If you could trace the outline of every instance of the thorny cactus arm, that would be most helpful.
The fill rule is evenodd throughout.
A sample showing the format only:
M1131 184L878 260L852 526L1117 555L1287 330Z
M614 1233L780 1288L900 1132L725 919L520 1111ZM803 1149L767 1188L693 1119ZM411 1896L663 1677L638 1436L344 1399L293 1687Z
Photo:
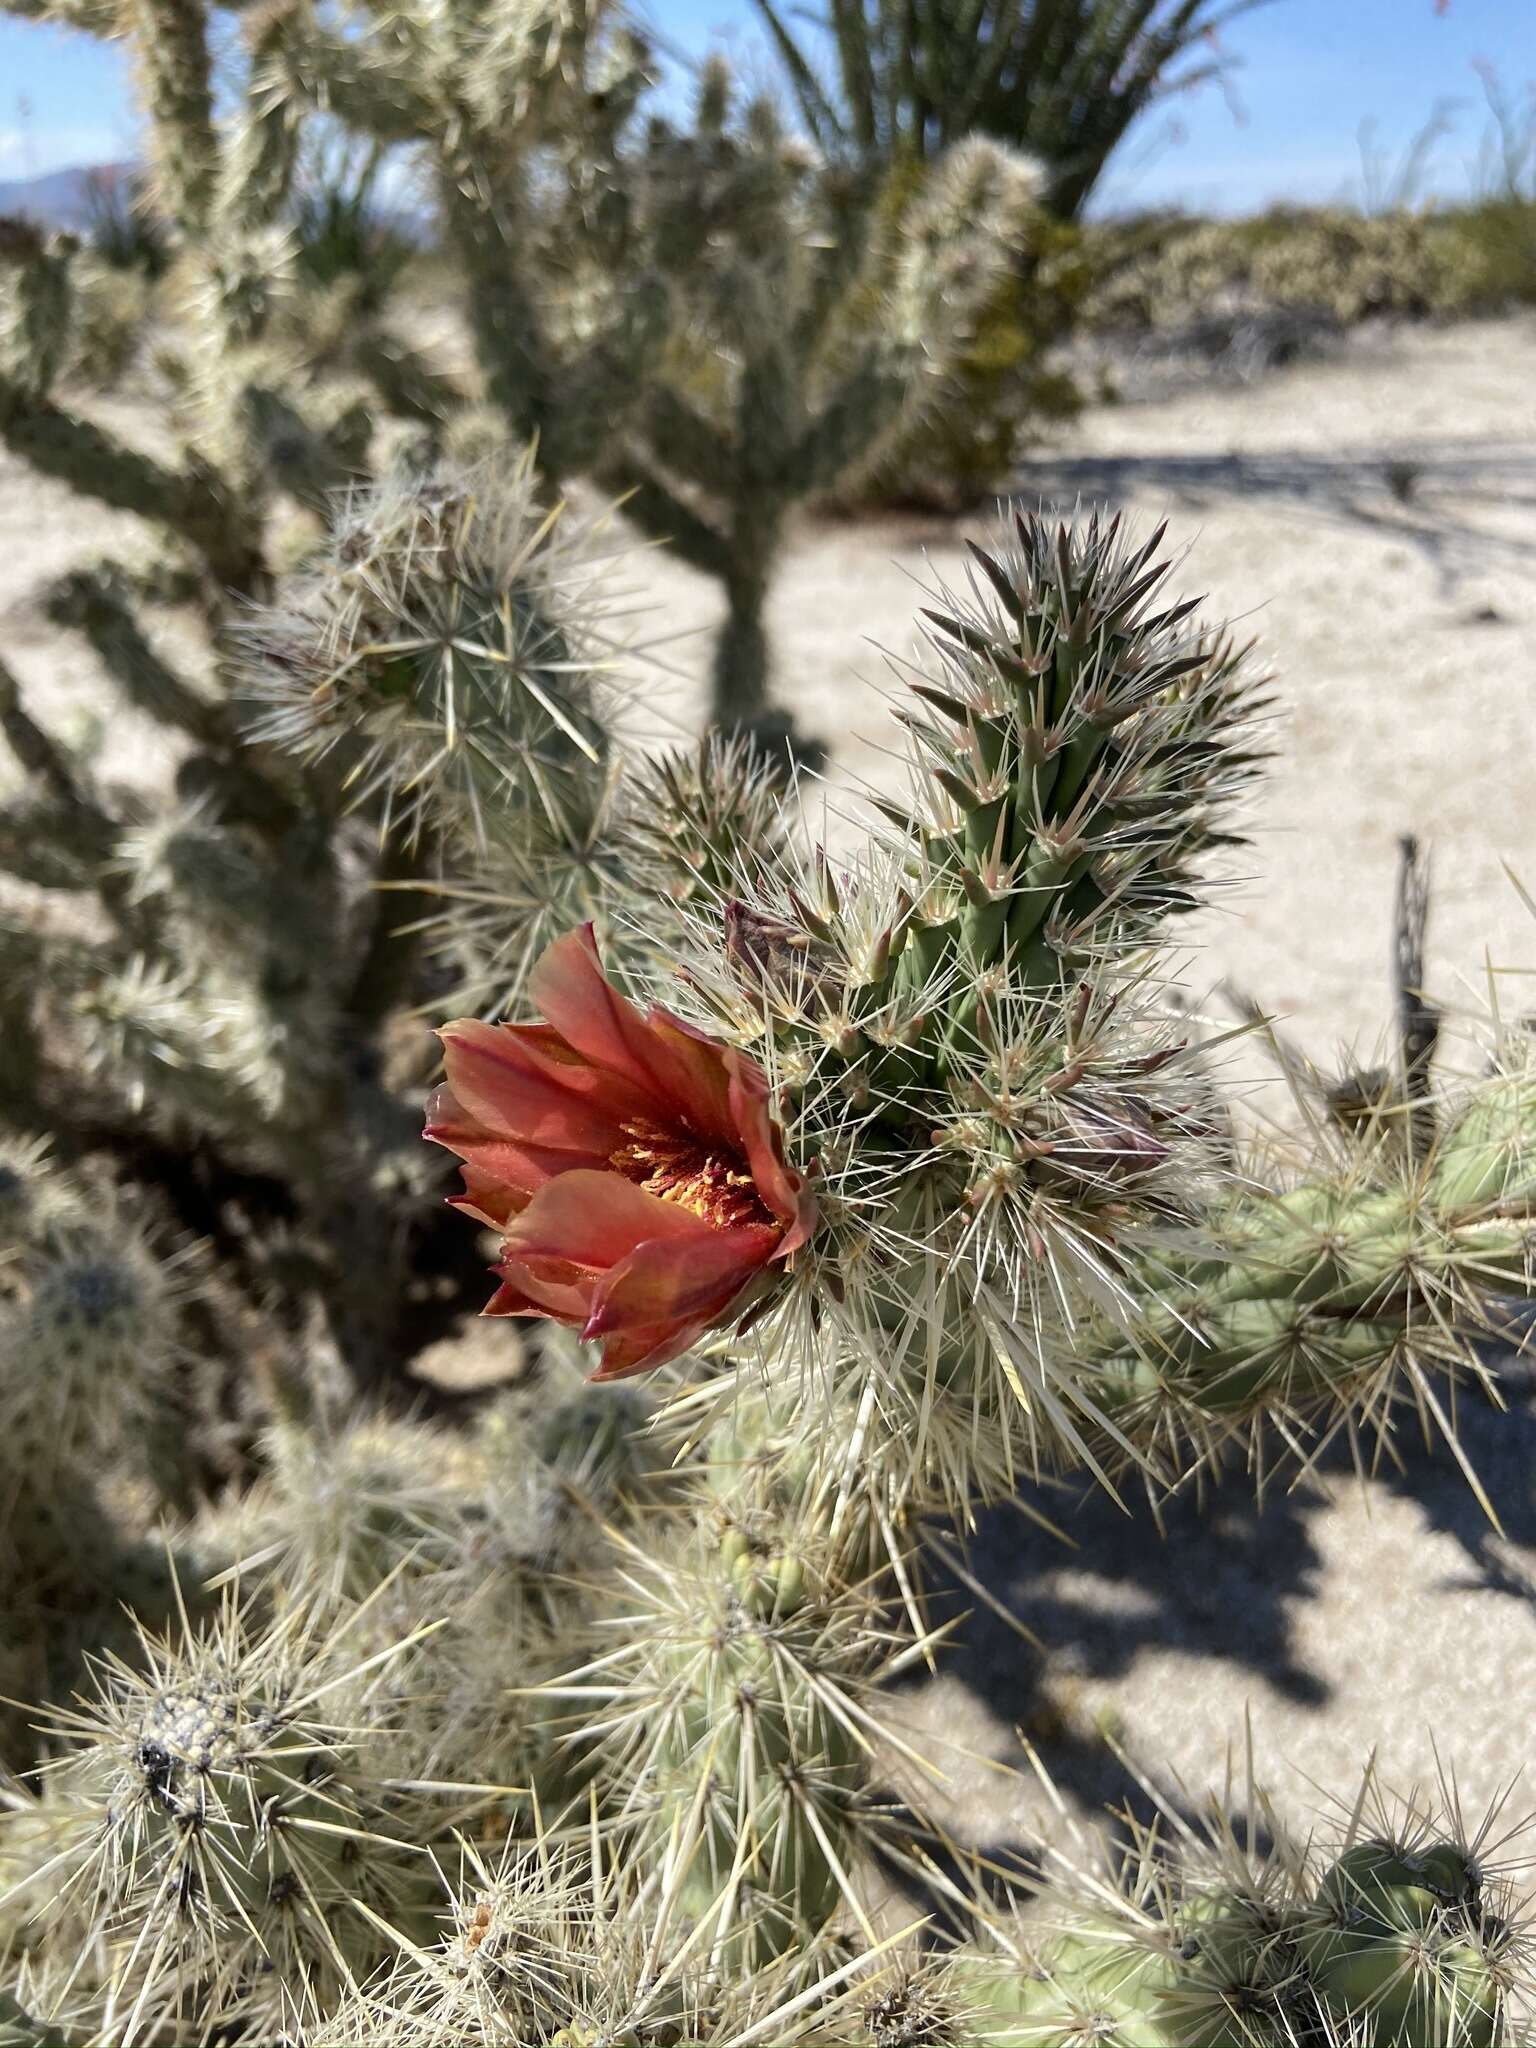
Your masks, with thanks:
M184 242L194 244L210 230L217 192L221 153L214 121L212 70L207 34L208 14L200 0L134 0L124 22L138 67L140 96L149 120L150 156L156 199Z
M234 724L228 706L179 677L153 648L130 602L133 582L108 561L97 566L70 571L51 586L45 599L49 618L57 625L79 631L129 704L159 722L183 732L199 746L225 752L236 742Z
M917 754L913 782L926 880L965 899L960 915L914 933L918 965L958 948L977 972L1002 961L1019 985L1042 992L1121 957L1171 913L1192 905L1202 855L1234 842L1222 817L1263 763L1257 731L1268 704L1241 651L1200 621L1196 602L1167 602L1162 592L1171 564L1157 560L1162 528L1138 547L1122 539L1120 520L1094 517L1072 528L1019 512L999 549L974 549L970 593L925 610L932 667L913 681L923 708L907 715ZM906 832L912 812L894 809L891 820Z
M581 1289L528 1290L567 1227L526 1258L561 1176L558 1160L477 1181L468 1206L504 1235L508 1312L540 1304L597 1336L627 1330L620 1370L648 1362L643 1329L678 1332L768 1315L749 1345L767 1368L769 1439L799 1411L825 1416L813 1486L858 1553L898 1549L924 1504L958 1513L1048 1463L1172 1462L1250 1414L1378 1415L1397 1386L1434 1402L1430 1367L1457 1364L1487 1287L1524 1284L1527 1227L1515 1204L1494 1217L1452 1215L1431 1193L1345 1179L1304 1217L1300 1197L1226 1196L1204 1096L1168 1023L1136 990L1137 965L1230 836L1228 814L1256 770L1266 680L1184 603L1161 600L1157 554L1096 519L1071 528L1021 517L998 549L979 553L973 604L934 611L934 668L914 681L912 805L895 809L879 850L845 872L790 845L738 866L701 860L682 887L684 979L667 992L771 1105L784 1158L806 1178L816 1226L795 1252L690 1304L619 1307L626 1222ZM490 1066L438 1125L451 1149L485 1161L532 1110L511 1067L493 1086ZM686 1174L630 1166L621 1134L582 1167L626 1202L633 1182L711 1217ZM753 1169L762 1227L772 1226L772 1184ZM578 1007L548 1015L562 1037L585 1030ZM602 869L621 930L626 876ZM652 982L644 951L621 956L638 983ZM680 791L663 781L651 794L663 819ZM720 1172L740 1136L721 1128ZM725 1380L698 1401L734 1399Z
M5 0L3 11L19 19L43 22L56 21L62 26L107 38L117 32L119 16L115 0Z
M1294 1447L1313 1426L1325 1443L1341 1425L1387 1437L1397 1401L1412 1403L1455 1444L1449 1414L1434 1386L1435 1375L1489 1383L1478 1347L1499 1330L1498 1300L1525 1300L1536 1280L1525 1159L1532 1119L1531 1078L1521 1066L1478 1084L1450 1109L1451 1126L1422 1164L1400 1157L1350 1162L1277 1193L1254 1190L1214 1211L1184 1238L1150 1250L1132 1317L1101 1339L1102 1398L1130 1435L1184 1463L1190 1452L1215 1457L1229 1437L1247 1441L1257 1459L1265 1419L1280 1421Z
M379 142L406 142L432 134L434 103L426 48L408 16L403 18L391 38L352 38L333 33L320 24L311 8L300 6L290 12L282 33L273 38L256 81L263 93L289 104L310 105Z
M251 588L259 582L260 567L244 525L232 516L215 480L194 462L181 471L173 470L115 439L111 434L45 397L24 395L0 376L0 436L21 460L39 472L109 506L160 523L205 561L209 572L223 588L237 592Z
M632 1547L624 1562L627 1602L599 1619L592 1661L546 1689L551 1701L569 1703L584 1742L599 1744L609 1802L663 1872L665 1908L706 1929L710 1953L736 1975L814 1945L842 1906L869 1928L853 1873L857 1861L881 1839L883 1816L865 1795L866 1755L880 1727L871 1700L873 1684L909 1654L885 1655L863 1590L837 1591L824 1576L825 1542L814 1529L735 1525L722 1531L705 1517L690 1542L653 1560Z
M1048 1932L1027 1956L962 1949L949 1959L896 1980L888 2011L958 2024L958 2038L999 2048L1062 2048L1086 2040L1180 2048L1236 2039L1258 2048L1309 2038L1331 2043L1363 2038L1404 2048L1491 2048L1517 2021L1518 2001L1529 1993L1529 1934L1514 1913L1524 1848L1496 1809L1477 1829L1433 1802L1390 1798L1369 1769L1357 1800L1321 1817L1309 1837L1286 1827L1252 1779L1229 1787L1232 1808L1210 1804L1193 1822L1166 1806L1150 1826L1136 1825L1109 1873L1061 1860L1045 1873L1039 1922Z
M211 577L233 589L249 588L256 570L250 537L230 508L216 478L193 457L179 471L126 446L104 430L57 403L50 393L67 357L70 325L69 251L45 245L33 229L7 224L0 246L0 437L26 464L110 506L164 525L206 564Z
M152 1232L123 1200L62 1170L44 1140L0 1136L0 1683L8 1708L0 1717L0 1757L17 1762L31 1754L37 1741L15 1701L65 1698L81 1676L83 1656L116 1639L122 1602L151 1618L165 1614L170 1591L163 1552L125 1523L112 1491L147 1481L176 1495L176 1374L183 1355L183 1310L198 1288L196 1258L161 1230ZM0 1894L8 1887L0 1854Z
M384 1775L392 1666L411 1646L357 1647L368 1606L320 1632L297 1613L263 1627L242 1618L228 1598L214 1621L173 1638L142 1638L136 1659L102 1667L90 1697L56 1713L42 1816L54 1837L48 1892L28 1902L62 1949L80 1944L68 1994L95 2000L114 2042L163 2039L220 2011L261 2038L319 2019L386 1950L378 1929L381 1910L424 1931L431 1868L411 1838L420 1818Z
M605 676L614 647L605 630L590 535L543 512L531 451L510 466L395 480L352 492L337 506L332 541L307 572L290 580L276 605L251 613L237 633L244 696L256 709L257 736L331 775L344 801L398 828L408 841L454 840L483 848L494 831L513 833L532 820L569 827L601 794L608 740Z
M359 39L330 33L306 11L279 41L265 76L268 89L326 111L376 140L427 142L447 241L464 276L470 325L486 398L501 412L513 442L537 442L543 475L555 483L578 463L599 421L605 429L632 386L641 351L654 336L654 295L642 287L610 297L594 332L559 318L550 279L580 257L580 247L552 232L534 202L534 159L552 143L570 147L589 122L587 70L613 55L607 6L538 4L502 21L469 0L442 13L407 8ZM608 78L600 96L621 102L622 88Z
M107 857L115 838L115 824L84 789L68 757L34 721L24 707L18 680L0 661L0 733L21 769L35 780L46 808L43 833L38 834L69 862L71 873L82 877ZM24 861L31 859L31 846L19 837L15 852Z

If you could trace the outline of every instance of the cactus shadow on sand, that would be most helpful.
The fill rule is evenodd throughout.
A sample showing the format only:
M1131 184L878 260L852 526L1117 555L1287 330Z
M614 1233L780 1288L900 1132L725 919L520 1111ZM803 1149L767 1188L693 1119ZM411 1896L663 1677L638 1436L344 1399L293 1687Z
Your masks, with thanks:
M1063 1793L1085 1811L1147 1806L1145 1793L1111 1741L1074 1711L1074 1693L1126 1678L1142 1653L1166 1651L1250 1672L1305 1716L1328 1711L1333 1689L1297 1654L1295 1611L1320 1593L1324 1556L1313 1531L1332 1498L1358 1483L1417 1504L1428 1528L1460 1546L1467 1569L1443 1590L1492 1592L1536 1604L1536 1369L1518 1354L1500 1365L1506 1411L1476 1396L1462 1402L1456 1419L1462 1448L1499 1514L1503 1534L1494 1529L1452 1454L1426 1442L1406 1417L1397 1444L1400 1461L1357 1483L1342 1441L1319 1460L1318 1483L1287 1491L1282 1481L1258 1505L1236 1473L1201 1497L1189 1489L1162 1505L1160 1536L1145 1503L1128 1500L1126 1513L1103 1491L1082 1483L1036 1501L1077 1548L1068 1548L1009 1504L983 1511L967 1550L967 1564L986 1599L936 1570L933 1589L938 1612L965 1609L965 1620L941 1655L941 1675L969 1691L997 1721L1026 1735ZM989 1854L1018 1853L1015 1843L988 1843ZM1028 1770L1022 1744L1006 1760ZM1037 1651L1019 1633L1020 1626L1041 1641Z
M1536 1354L1532 1353L1533 1334L1528 1330L1521 1351L1500 1362L1499 1375L1507 1407L1503 1413L1485 1401L1469 1400L1456 1418L1462 1444L1497 1513L1502 1531L1495 1528L1447 1456L1427 1454L1420 1445L1403 1470L1384 1473L1381 1481L1395 1493L1417 1503L1430 1530L1453 1539L1465 1554L1466 1575L1446 1582L1445 1590L1496 1592L1536 1608Z
M939 1613L952 1601L969 1612L941 1661L941 1673L973 1694L998 1721L1027 1735L1062 1792L1087 1810L1145 1802L1134 1777L1096 1728L1076 1725L1075 1692L1124 1678L1144 1652L1172 1647L1190 1659L1242 1664L1303 1710L1325 1706L1329 1690L1294 1654L1289 1610L1314 1592L1323 1563L1309 1524L1326 1505L1318 1493L1273 1493L1261 1507L1235 1483L1201 1503L1193 1491L1163 1505L1161 1538L1146 1505L1129 1496L1124 1510L1101 1489L1075 1484L1038 1502L1075 1548L1069 1548L1008 1505L982 1512L966 1552L968 1568L1003 1614L936 1572L935 1597ZM1038 1651L1018 1633L1021 1626L1043 1645ZM1009 1762L1028 1768L1021 1746ZM1213 1525L1221 1530L1219 1545L1208 1541Z
M1491 451L1485 443L1445 440L1373 450L1363 447L1338 455L1292 450L1215 453L1162 452L1128 455L1047 456L1023 466L1015 478L1012 499L1027 510L1042 501L1061 505L1106 500L1113 506L1149 492L1183 511L1203 512L1226 500L1275 501L1335 525L1366 527L1418 550L1437 577L1442 597L1452 597L1462 576L1486 569L1493 559L1528 566L1534 550L1495 524L1513 510L1536 507L1536 445L1526 442ZM1393 480L1411 473L1414 487L1406 499Z

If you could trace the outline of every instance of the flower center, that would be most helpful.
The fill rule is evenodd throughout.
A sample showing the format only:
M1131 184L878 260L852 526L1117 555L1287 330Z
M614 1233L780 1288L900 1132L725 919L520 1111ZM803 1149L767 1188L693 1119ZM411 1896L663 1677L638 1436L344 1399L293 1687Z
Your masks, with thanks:
M622 1126L628 1142L610 1154L610 1165L631 1181L662 1199L679 1205L720 1230L756 1225L778 1226L764 1203L744 1159L738 1154L709 1145L684 1130L668 1129L638 1120Z

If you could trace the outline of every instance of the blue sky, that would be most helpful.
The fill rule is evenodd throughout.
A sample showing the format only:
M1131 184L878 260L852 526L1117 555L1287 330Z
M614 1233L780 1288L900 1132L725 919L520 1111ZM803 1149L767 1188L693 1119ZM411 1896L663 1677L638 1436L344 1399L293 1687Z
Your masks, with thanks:
M1237 62L1230 87L1166 105L1129 137L1105 197L1114 204L1182 203L1206 211L1244 210L1276 198L1323 199L1361 194L1361 125L1375 122L1375 151L1391 167L1442 101L1459 101L1453 129L1431 157L1429 185L1448 194L1466 190L1485 122L1476 64L1492 63L1510 90L1521 95L1536 85L1536 0L1451 0L1442 14L1431 0L1274 0L1227 30L1228 52ZM133 155L135 125L128 68L119 49L68 33L0 16L0 180ZM650 0L648 17L669 44L695 52L718 40L766 71L767 58L748 0Z

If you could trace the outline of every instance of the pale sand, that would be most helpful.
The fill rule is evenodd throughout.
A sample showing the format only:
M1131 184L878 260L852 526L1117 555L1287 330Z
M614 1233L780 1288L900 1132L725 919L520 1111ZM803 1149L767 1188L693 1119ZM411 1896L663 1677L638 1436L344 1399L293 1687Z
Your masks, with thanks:
M1257 634L1279 680L1278 758L1255 813L1250 882L1199 923L1193 992L1230 976L1284 1014L1309 1051L1326 1060L1341 1038L1373 1043L1386 1015L1388 936L1397 834L1416 830L1435 852L1430 983L1447 1000L1483 1001L1489 960L1511 971L1536 965L1536 928L1503 871L1506 863L1536 888L1536 822L1530 801L1536 685L1536 326L1528 320L1362 339L1339 360L1291 369L1249 389L1208 388L1164 402L1094 410L1020 478L1021 496L1064 502L1106 494L1144 523L1166 513L1172 540L1191 551L1176 580ZM1471 1440L1513 1540L1491 1538L1448 1459L1415 1458L1412 1483L1274 1502L1260 1519L1236 1478L1200 1524L1181 1514L1165 1547L1101 1500L1077 1518L1082 1551L1067 1554L1008 1519L993 1520L983 1548L989 1582L1051 1646L1043 1667L1000 1622L975 1622L968 1649L912 1706L930 1729L1017 1765L1013 1723L1040 1710L1041 1682L1076 1728L1109 1714L1131 1753L1155 1775L1215 1787L1249 1710L1261 1756L1291 1808L1309 1778L1339 1796L1374 1745L1393 1778L1433 1777L1437 1744L1475 1807L1526 1761L1536 1674L1536 1417L1523 1397L1510 1418L1477 1417ZM772 603L782 700L834 746L834 777L890 777L878 644L905 650L920 578L959 572L961 529L946 521L806 528L792 549ZM40 576L129 532L0 461L0 646L50 715L78 720L103 701L89 659L38 622L24 596ZM711 587L656 554L636 566L683 680L647 686L656 716L695 716ZM960 1764L953 1788L964 1827L991 1840L1034 1829L1044 1812L1040 1793ZM1103 1743L1070 1740L1038 1718L1045 1758L1089 1805L1123 1786ZM142 727L120 721L106 744L111 771L153 782L164 756ZM1385 478L1392 461L1415 465L1413 497L1399 504ZM1512 1011L1536 1000L1514 973L1499 988ZM128 407L111 416L143 432Z

